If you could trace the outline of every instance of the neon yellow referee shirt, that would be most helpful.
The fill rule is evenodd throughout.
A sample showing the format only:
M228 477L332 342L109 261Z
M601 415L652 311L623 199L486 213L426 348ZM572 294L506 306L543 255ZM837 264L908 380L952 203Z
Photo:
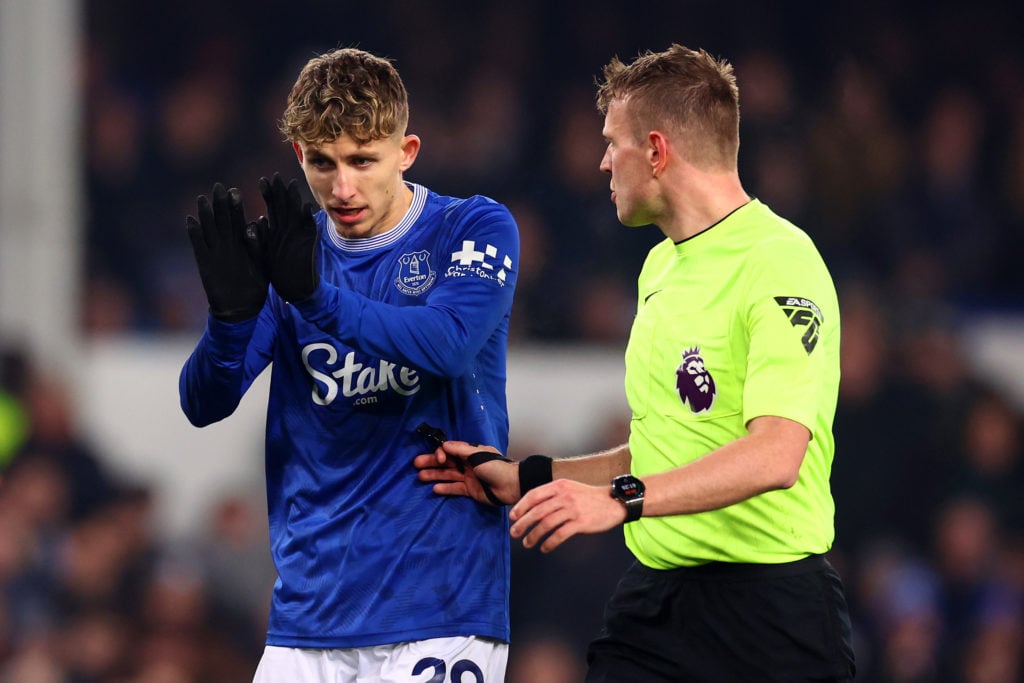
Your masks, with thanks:
M626 545L645 566L664 569L716 561L775 564L829 550L834 536L834 507L829 482L834 446L832 428L839 383L840 317L834 283L817 249L805 233L754 199L705 231L678 244L667 239L651 249L639 277L638 308L626 352L626 392L632 412L630 447L633 474L640 477L678 467L746 434L746 424L755 417L768 415L785 417L807 426L812 436L795 487L769 492L722 509L691 515L646 517L625 526Z

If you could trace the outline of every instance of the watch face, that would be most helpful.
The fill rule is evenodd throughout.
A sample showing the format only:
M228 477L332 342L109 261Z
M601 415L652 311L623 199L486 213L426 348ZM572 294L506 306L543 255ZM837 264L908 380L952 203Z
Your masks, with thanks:
M641 480L631 475L621 475L614 478L612 482L611 493L612 497L618 500L625 506L627 514L625 523L635 522L641 517L644 499L645 485Z
M617 477L613 481L616 493L620 497L627 499L633 498L642 495L645 488L643 483L638 479L630 475L622 475Z

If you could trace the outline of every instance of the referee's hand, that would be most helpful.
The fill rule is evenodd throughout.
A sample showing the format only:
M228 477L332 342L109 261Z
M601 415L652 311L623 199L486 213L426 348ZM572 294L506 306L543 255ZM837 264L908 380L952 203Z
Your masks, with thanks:
M611 497L609 486L593 486L567 479L557 479L549 483L531 490L511 509L509 517L512 522L510 532L513 538L522 538L524 547L531 548L539 545L540 552L547 553L553 551L574 535L581 534L601 533L624 523L626 519L626 510L623 504Z

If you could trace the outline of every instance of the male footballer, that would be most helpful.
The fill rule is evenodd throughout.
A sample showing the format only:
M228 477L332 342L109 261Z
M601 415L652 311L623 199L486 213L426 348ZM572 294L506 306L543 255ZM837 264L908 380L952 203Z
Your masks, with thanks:
M181 408L198 427L230 416L256 376L271 366L265 460L271 551L279 576L273 591L265 649L254 679L256 683L408 682L414 680L503 682L509 637L509 535L506 509L482 506L467 498L440 498L416 478L413 459L447 433L505 447L509 435L505 393L507 337L519 252L517 226L506 207L486 197L445 197L403 178L420 150L420 138L406 133L409 112L406 88L390 61L360 50L344 48L311 59L300 72L288 98L281 124L318 207L303 204L296 181L286 182L278 175L260 180L267 216L247 224L237 192L220 186L198 200L198 218L188 217L187 227L210 306L206 330L180 374Z

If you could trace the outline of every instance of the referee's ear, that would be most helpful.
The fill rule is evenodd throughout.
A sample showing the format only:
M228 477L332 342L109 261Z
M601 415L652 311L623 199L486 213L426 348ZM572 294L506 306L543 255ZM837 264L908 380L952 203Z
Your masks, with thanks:
M653 130L648 133L648 141L647 157L652 170L652 175L656 178L663 173L668 163L670 144L666 135L659 130Z

